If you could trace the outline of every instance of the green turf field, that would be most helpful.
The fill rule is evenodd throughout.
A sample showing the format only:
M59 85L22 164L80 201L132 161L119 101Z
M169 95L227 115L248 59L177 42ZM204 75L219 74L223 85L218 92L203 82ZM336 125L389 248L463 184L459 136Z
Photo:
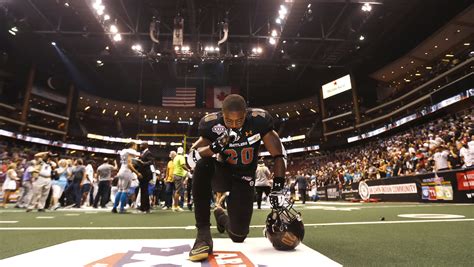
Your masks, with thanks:
M302 212L306 233L303 243L345 266L379 266L383 265L410 266L473 266L474 262L474 204L368 203L320 202L296 207ZM195 232L192 226L194 222L193 213L188 211L178 213L170 211L154 210L152 214L115 214L99 210L79 211L75 210L55 211L40 213L35 212L27 213L22 210L9 208L0 210L0 259L68 241L80 239L145 239L194 238ZM262 237L263 224L269 209L254 211L250 236L255 237ZM449 214L465 216L457 219L424 219L399 217L398 214ZM213 238L226 237L213 229Z

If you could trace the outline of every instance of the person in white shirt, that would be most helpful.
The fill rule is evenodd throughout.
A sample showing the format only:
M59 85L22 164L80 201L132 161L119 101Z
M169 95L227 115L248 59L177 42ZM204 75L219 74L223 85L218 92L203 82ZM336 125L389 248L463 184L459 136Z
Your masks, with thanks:
M118 178L118 191L115 197L114 205L112 211L113 213L117 213L117 207L120 202L120 213L125 213L125 206L127 199L127 194L132 182L134 172L140 180L141 179L141 175L134 167L132 163L132 159L141 155L136 151L137 147L137 143L131 142L126 145L125 149L120 151L120 163L121 165L117 176Z
M81 206L85 205L86 206L92 206L93 202L93 194L90 194L90 192L93 192L94 174L94 170L90 161L89 161L85 169L86 174L86 178L83 182L81 190L82 194ZM89 201L87 201L88 195L89 197Z
M447 151L444 147L440 146L436 148L436 152L433 156L433 159L435 163L434 168L434 170L435 172L449 169L448 161L449 151Z
M257 195L257 208L261 210L261 205L263 193L268 197L270 193L271 189L271 174L269 170L265 165L263 159L259 159L258 163L255 176L256 176L255 185L255 187Z
M37 208L39 212L44 212L45 203L51 188L51 174L52 170L56 167L56 163L51 159L52 154L49 152L41 152L34 155L38 165L36 166L39 170L39 175L33 183L33 194L29 204L27 208L26 212L30 212L33 208Z
M469 167L473 165L474 165L474 157L471 156L471 153L469 153L469 149L464 146L462 142L457 142L457 144L456 144L459 151L459 155L462 159L464 163L463 166L464 167Z
M8 167L8 169L6 173L6 177L4 182L2 186L3 196L3 201L0 205L0 207L6 207L10 199L10 195L14 193L16 191L17 187L17 181L19 181L16 170L17 166L15 163L10 163Z

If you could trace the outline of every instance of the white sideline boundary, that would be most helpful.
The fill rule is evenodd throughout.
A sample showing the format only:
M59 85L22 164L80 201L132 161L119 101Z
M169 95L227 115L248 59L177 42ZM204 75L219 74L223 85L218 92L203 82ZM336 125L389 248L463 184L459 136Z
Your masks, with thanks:
M40 230L42 231L65 230L80 230L84 231L95 230L194 230L196 226L170 226L166 227L0 227L0 231L27 231L25 230L36 231ZM322 223L315 223L305 224L305 227L330 226L362 225L390 224L398 224L421 223L451 222L470 222L474 221L474 218L470 218L466 219L441 219L419 220L410 220L388 221L377 221L355 222ZM251 225L250 228L264 228L266 225ZM211 226L211 228L216 228L215 226Z

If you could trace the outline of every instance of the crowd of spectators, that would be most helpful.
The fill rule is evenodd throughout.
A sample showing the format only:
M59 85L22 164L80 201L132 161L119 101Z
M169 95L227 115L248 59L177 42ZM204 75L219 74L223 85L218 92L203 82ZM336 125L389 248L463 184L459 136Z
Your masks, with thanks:
M290 177L288 185L290 192L295 193L298 189L298 176L304 175L308 182L309 195L313 197L316 193L316 188L322 186L336 185L340 187L364 180L369 180L411 175L470 167L474 166L474 108L459 114L450 115L410 129L404 132L384 138L377 138L364 144L358 145L351 148L322 152L314 156L293 157L289 159L288 177Z
M292 195L301 196L307 194L314 199L317 187L332 185L343 186L360 181L418 174L474 166L474 108L457 114L450 115L384 138L375 138L349 148L332 151L322 151L314 155L302 155L290 156L288 160L287 187ZM5 205L14 193L18 194L16 207L31 210L35 208L41 211L47 208L71 207L78 208L86 206L98 207L100 198L100 206L104 208L110 202L114 200L114 187L116 183L117 166L113 158L99 160L85 157L75 157L69 154L57 155L57 151L44 153L38 152L47 148L40 146L20 147L17 143L3 141L0 145L0 183L2 183L3 201L0 207ZM181 211L185 203L192 209L191 195L185 192L190 192L191 176L186 169L179 171L179 177L172 171L176 152L172 152L167 166L156 163L154 177L150 181L150 205L160 205L165 209L171 209ZM136 198L139 193L138 181L134 181L129 194L129 207L138 207ZM104 190L99 188L100 183L111 183ZM105 163L109 167L105 174L100 171ZM51 182L41 181L41 177L52 177ZM183 181L177 182L180 177L184 177Z

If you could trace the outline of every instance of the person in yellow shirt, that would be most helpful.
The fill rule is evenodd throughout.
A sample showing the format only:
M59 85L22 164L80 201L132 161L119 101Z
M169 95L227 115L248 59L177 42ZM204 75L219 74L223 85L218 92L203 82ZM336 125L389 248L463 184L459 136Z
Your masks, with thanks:
M173 158L173 175L175 188L173 208L173 211L184 211L179 205L179 200L180 196L184 198L184 188L183 184L186 176L186 174L189 170L186 165L186 161L184 155L184 151L183 147L178 147L177 151L177 155Z
M173 174L174 170L174 166L173 161L176 156L176 151L170 151L169 156L170 160L167 165L165 179L165 205L163 209L167 210L171 209L172 204L173 192L175 188L174 182L174 178Z

